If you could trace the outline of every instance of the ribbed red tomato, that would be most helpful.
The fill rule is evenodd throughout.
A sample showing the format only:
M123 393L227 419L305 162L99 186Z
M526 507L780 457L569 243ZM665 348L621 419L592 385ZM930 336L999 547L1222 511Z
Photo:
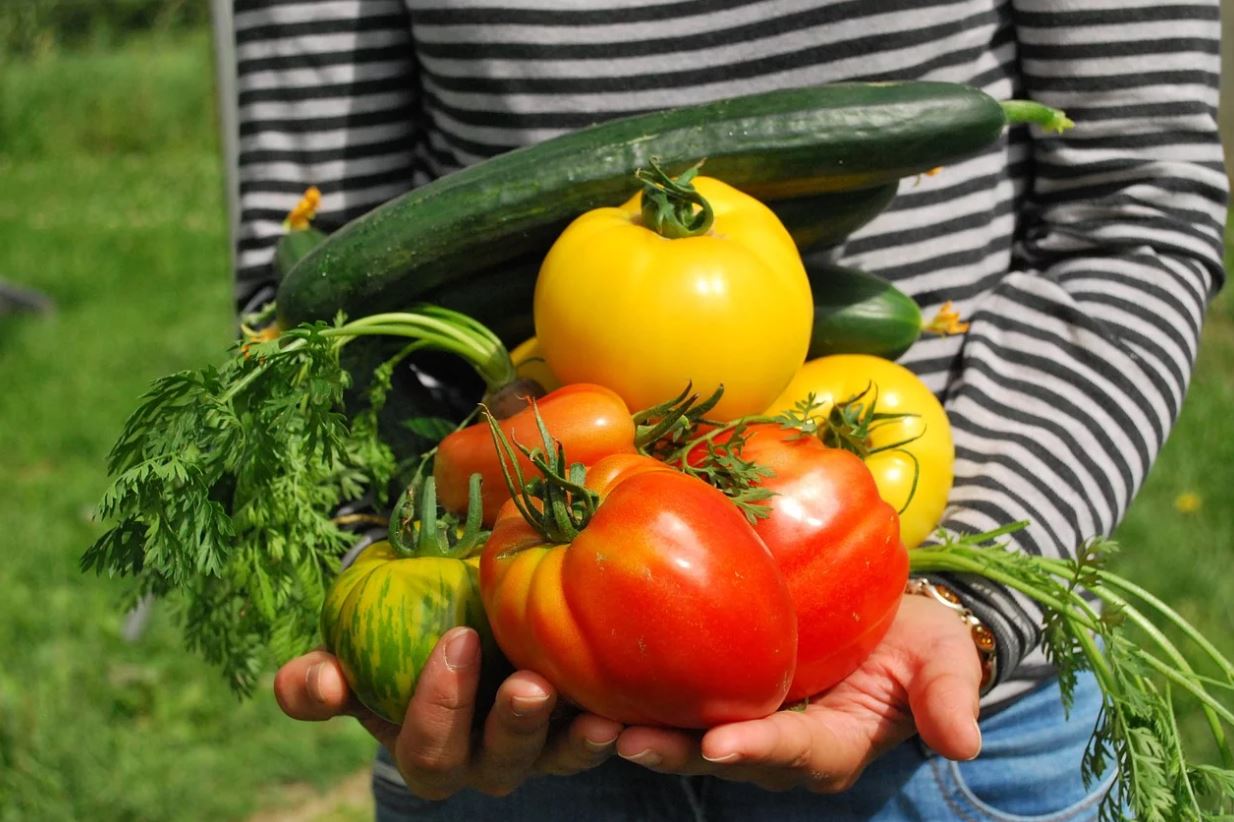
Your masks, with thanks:
M588 471L586 485L599 500L589 520L564 544L553 544L526 520L512 502L502 509L481 560L481 593L496 640L512 663L545 676L571 701L587 710L624 723L696 728L765 716L780 707L793 675L797 638L793 600L775 559L736 506L717 489L646 456L616 455L601 460Z

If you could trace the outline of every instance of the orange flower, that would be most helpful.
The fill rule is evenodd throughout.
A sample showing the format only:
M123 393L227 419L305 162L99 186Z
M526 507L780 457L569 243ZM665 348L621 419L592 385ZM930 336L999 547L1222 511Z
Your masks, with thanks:
M923 331L943 335L951 335L964 333L969 329L969 323L961 321L959 313L954 309L952 301L948 300L941 306L933 319L923 326Z
M307 229L315 216L321 200L321 194L317 186L311 186L306 191L298 203L289 213L283 224L285 229L302 231Z

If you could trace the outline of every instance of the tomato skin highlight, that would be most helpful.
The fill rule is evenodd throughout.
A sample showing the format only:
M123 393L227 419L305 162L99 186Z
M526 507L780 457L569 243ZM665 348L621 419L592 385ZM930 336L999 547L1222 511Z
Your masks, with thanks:
M722 493L651 458L618 454L600 461L589 472L586 485L601 494L601 502L587 526L567 545L548 545L511 504L503 508L481 559L480 589L498 645L515 665L545 675L572 703L622 723L697 728L765 716L780 707L793 675L797 642L796 621L791 594L770 552L739 511Z
M900 364L872 355L848 354L823 357L805 363L779 398L765 412L773 416L789 411L812 393L821 405L813 415L825 418L834 403L843 401L869 389L867 397L876 396L878 412L916 415L881 423L871 433L868 446L876 448L906 441L901 448L872 454L865 460L884 500L900 513L901 539L909 550L919 545L936 530L942 518L954 477L954 447L949 420L940 402L915 374Z
M543 447L535 417L536 408L554 438L561 442L571 461L589 465L610 454L635 452L635 429L630 410L617 394L603 386L579 383L558 388L516 414L499 422L500 429L514 445L522 444L532 448ZM478 422L448 435L440 442L434 462L434 475L439 503L448 511L463 515L467 511L469 478L475 472L482 476L483 521L486 526L492 525L509 494L491 430L486 422ZM524 475L531 477L536 470L521 452L518 459Z
M634 409L648 408L676 395L689 384L704 397L723 384L726 393L711 414L718 420L759 412L783 390L806 355L812 331L813 301L809 281L792 237L767 206L718 180L699 176L693 185L712 205L716 218L710 232L697 236L669 240L642 224L640 193L620 207L596 209L581 215L564 230L546 255L536 283L534 309L536 335L550 371L563 382L596 382L613 388Z
M899 537L899 519L891 506L881 499L869 469L855 454L825 446L813 437L802 438L773 424L750 425L740 455L774 472L758 484L774 493L767 501L769 514L754 526L775 557L793 595L798 621L798 647L796 672L786 698L790 701L803 699L830 688L851 674L883 639L898 609L908 577L908 554Z

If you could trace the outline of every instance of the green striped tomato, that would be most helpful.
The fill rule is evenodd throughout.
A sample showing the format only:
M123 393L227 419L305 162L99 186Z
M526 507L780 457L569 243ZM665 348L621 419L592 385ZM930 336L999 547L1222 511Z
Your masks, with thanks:
M338 658L350 687L361 703L391 723L401 724L420 671L441 635L456 625L469 625L481 634L485 659L491 659L495 651L478 588L478 557L468 559L402 555L386 540L369 546L336 578L323 603L321 625L326 648Z

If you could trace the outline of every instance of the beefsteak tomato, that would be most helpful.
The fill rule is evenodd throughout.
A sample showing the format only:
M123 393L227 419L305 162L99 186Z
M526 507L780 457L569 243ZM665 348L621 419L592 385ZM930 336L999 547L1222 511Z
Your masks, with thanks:
M700 176L692 183L714 212L714 224L701 234L670 239L648 226L643 216L644 194L638 194L622 206L590 210L571 223L550 248L539 273L533 302L536 334L550 371L564 383L596 382L613 388L634 410L650 407L680 393L689 383L704 397L723 384L726 393L711 415L723 420L762 411L783 389L804 360L812 332L813 304L809 281L792 237L768 207L720 181Z
M550 543L512 501L503 508L482 554L480 588L497 643L514 665L545 675L567 699L587 710L624 723L696 728L765 716L780 707L793 675L797 636L792 597L774 558L736 506L718 490L649 457L622 454L603 458L588 470L584 486L594 494L590 517L565 544Z
M850 409L857 417L869 410L871 402L879 414L901 414L895 418L876 420L843 446L856 449L872 473L880 495L899 512L902 542L910 549L922 543L939 525L953 482L954 449L950 424L941 403L915 374L900 364L872 355L848 354L821 357L804 364L779 398L766 411L773 416L790 410L813 394L818 405L811 415L822 423L831 417L836 404L857 397ZM838 432L840 440L852 432Z

